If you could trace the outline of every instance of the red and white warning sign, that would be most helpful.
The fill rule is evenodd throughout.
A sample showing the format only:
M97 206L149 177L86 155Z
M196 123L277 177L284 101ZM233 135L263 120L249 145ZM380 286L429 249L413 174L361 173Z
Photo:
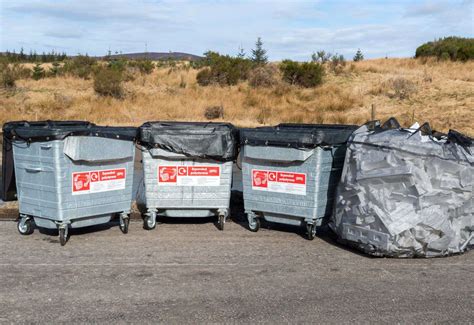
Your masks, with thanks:
M158 166L158 183L161 185L188 186L220 186L220 174L221 176L220 166Z
M299 195L306 195L306 173L298 173L278 171L258 170L252 170L252 189L255 190L275 192L292 194Z
M118 168L120 169L102 170L72 173L72 194L74 195L95 193L126 189L125 188L126 174L126 168Z

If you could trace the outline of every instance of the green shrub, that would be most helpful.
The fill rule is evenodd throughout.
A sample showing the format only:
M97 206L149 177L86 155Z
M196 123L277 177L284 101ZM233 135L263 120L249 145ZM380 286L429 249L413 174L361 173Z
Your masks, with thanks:
M145 59L141 60L137 60L129 61L128 65L131 67L136 68L140 71L141 74L151 74L153 71L155 67L154 63L151 60Z
M114 59L109 60L107 65L109 69L115 70L121 73L122 73L126 70L127 66L127 60L123 58L114 58Z
M197 75L196 78L198 84L202 86L207 86L213 83L214 81L212 77L212 73L210 68L205 68L201 70L200 70Z
M96 93L101 96L108 96L120 99L123 98L124 90L122 85L123 79L122 74L119 70L106 67L102 67L95 70L94 76L94 81L93 86Z
M41 79L45 77L45 71L43 67L38 63L33 67L32 79L37 80Z
M314 53L311 55L312 61L316 62L325 63L329 61L332 55L328 52L327 54L324 50L321 50Z
M223 56L215 52L207 52L205 60L208 67L200 71L197 76L198 85L205 86L215 83L223 86L234 85L243 80L247 80L249 72L253 66L252 61L243 58L233 57L227 55Z
M284 81L288 83L293 85L297 85L308 88L310 87L314 87L321 84L323 81L324 73L324 69L322 65L318 63L314 62L305 62L301 63L289 60L284 60L280 65L280 70L283 76L282 77Z
M177 66L177 61L171 58L167 58L165 59L161 59L157 61L156 66L156 67L161 68L167 68L165 67L173 68Z
M57 62L53 62L52 65L51 69L50 69L48 74L52 77L56 77L62 74L62 69L59 63Z
M65 62L63 69L65 73L77 77L85 79L89 79L93 72L97 64L96 60L93 58L88 57L90 56L79 55L72 59Z
M428 42L420 46L416 49L415 58L426 57L436 57L444 60L446 59L466 61L474 58L474 38L446 37L432 42Z

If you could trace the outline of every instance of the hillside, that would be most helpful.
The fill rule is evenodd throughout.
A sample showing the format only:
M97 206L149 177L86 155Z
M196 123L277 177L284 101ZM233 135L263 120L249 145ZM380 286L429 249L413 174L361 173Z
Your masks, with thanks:
M341 73L328 72L321 87L304 89L282 83L268 88L252 88L245 82L229 87L210 86L202 87L196 83L197 70L181 65L175 67L157 68L149 75L137 74L125 83L126 94L123 100L100 97L94 93L92 81L68 76L38 80L26 79L19 80L15 92L0 92L0 122L25 119L33 120L48 119L81 119L103 124L138 125L148 120L206 120L204 113L207 107L222 106L225 120L240 126L254 126L275 124L281 122L332 123L363 123L370 119L371 105L375 105L377 118L382 120L395 115L406 127L415 121L429 121L436 130L445 131L452 128L474 136L474 62L460 62L407 59L377 59L347 64Z
M123 57L129 59L139 59L160 60L178 60L195 61L203 58L196 55L186 53L178 52L142 52L140 53L129 53L109 56L112 58L116 58Z

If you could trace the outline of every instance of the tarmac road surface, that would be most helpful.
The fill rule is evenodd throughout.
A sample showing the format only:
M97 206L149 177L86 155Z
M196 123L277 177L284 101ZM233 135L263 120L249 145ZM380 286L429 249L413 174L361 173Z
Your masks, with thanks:
M274 227L253 233L245 229L242 224L227 222L225 231L221 232L209 220L196 224L180 221L158 224L156 230L144 231L140 221L132 220L129 234L123 235L115 224L73 232L67 246L61 247L56 236L35 231L33 235L24 237L17 234L15 222L0 220L0 322L81 322L136 323L151 322L174 323L221 322L312 323L394 322L411 323L429 322L464 323L474 322L474 252L448 258L399 260L367 257L338 245L329 236L319 237L312 241L304 239L300 230L292 227Z

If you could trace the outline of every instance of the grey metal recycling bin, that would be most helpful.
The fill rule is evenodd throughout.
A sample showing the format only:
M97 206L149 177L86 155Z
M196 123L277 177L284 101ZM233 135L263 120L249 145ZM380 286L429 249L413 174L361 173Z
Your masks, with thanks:
M64 245L68 238L68 229L107 223L118 214L120 218L120 228L124 234L128 232L129 215L131 207L136 128L118 127L105 127L86 122L64 122L47 121L43 122L11 122L4 125L4 141L12 151L6 153L13 156L13 166L3 166L4 173L15 175L9 179L16 179L16 190L12 184L4 184L4 193L9 192L12 198L12 192L16 191L19 202L19 214L18 229L21 234L26 235L33 233L34 226L59 230L60 244Z
M145 229L149 230L155 228L157 215L168 217L186 217L197 218L217 215L219 228L223 230L226 219L229 213L229 207L231 192L233 161L236 157L236 150L238 142L236 129L230 124L224 123L174 122L147 122L140 127L139 140L143 147L142 151L144 176L146 211L143 215Z
M341 174L346 150L346 140L357 126L345 125L319 125L281 124L275 127L264 127L252 129L241 129L240 134L244 206L248 219L250 230L256 232L260 226L260 217L267 221L297 226L306 225L309 240L316 236L316 227L321 225L323 218L328 217L332 212L334 193Z

